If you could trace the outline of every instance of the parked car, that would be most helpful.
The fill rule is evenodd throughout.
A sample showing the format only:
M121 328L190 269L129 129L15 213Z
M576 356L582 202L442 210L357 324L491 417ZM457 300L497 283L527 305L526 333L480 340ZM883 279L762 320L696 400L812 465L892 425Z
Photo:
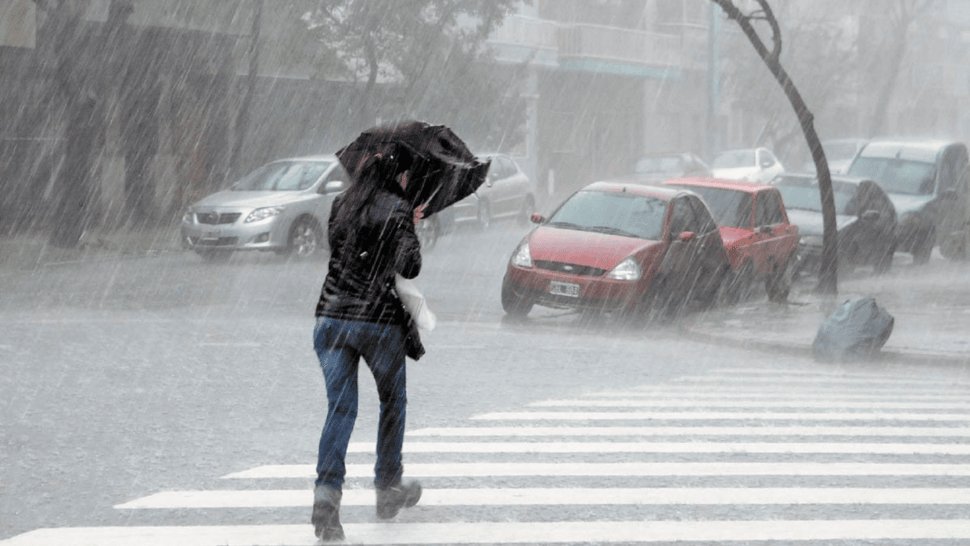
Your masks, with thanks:
M771 151L763 147L755 148L726 150L717 154L711 164L713 176L717 178L754 181L755 182L768 183L778 175L786 171L784 167Z
M634 167L634 174L629 178L633 181L653 183L662 182L668 179L692 176L711 176L710 167L698 156L689 152L669 152L665 153L656 153L643 156L637 162Z
M846 138L844 139L836 139L826 140L821 142L831 175L845 174L853 159L868 141L867 139L853 138ZM813 158L810 156L803 165L802 172L806 173L815 174L816 170Z
M270 251L300 259L309 258L326 246L326 228L333 200L351 184L351 180L334 155L314 156L283 159L271 162L248 174L228 188L210 195L191 205L182 217L181 230L182 247L196 252L205 258L227 257L233 251L249 250Z
M832 177L832 181L836 212L838 251L838 271L845 274L858 266L872 265L874 273L884 273L890 269L896 245L897 214L892 202L883 190L872 180L846 177ZM782 195L790 221L798 226L800 235L799 254L800 271L814 273L818 271L822 251L823 219L817 177L807 174L787 174L777 178L774 185Z
M727 180L708 177L692 177L669 180L665 184L691 190L702 197L716 221L731 265L732 273L724 287L730 300L741 299L754 282L763 282L770 301L785 301L789 295L799 239L799 228L789 223L781 194L773 186L755 182Z
M702 199L695 193L674 187L605 181L591 184L572 195L547 219L537 214L531 219L539 225L523 239L512 253L502 285L501 300L505 313L524 317L535 304L553 308L627 312L636 315L652 310L675 311L691 299L707 303L713 301L730 267L716 224Z
M479 156L491 161L486 181L474 194L460 201L452 206L448 220L457 224L472 223L483 229L487 229L494 220L516 218L522 225L527 225L531 216L535 211L536 204L534 184L511 157L504 154L486 153ZM442 230L450 227L442 225Z
M897 250L911 253L915 263L922 264L929 260L934 246L941 243L941 252L948 258L959 258L951 245L945 244L952 237L965 229L968 218L968 187L970 183L970 166L967 148L964 143L948 140L911 140L875 140L867 144L854 159L848 170L849 175L873 180L882 187L894 204L899 217L896 236Z

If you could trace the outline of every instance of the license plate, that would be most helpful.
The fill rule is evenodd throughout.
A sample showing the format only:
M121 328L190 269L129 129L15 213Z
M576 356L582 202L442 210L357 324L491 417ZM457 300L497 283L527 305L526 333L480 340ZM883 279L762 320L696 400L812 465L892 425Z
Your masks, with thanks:
M550 281L550 294L572 297L579 297L580 291L580 287L578 284L555 281Z

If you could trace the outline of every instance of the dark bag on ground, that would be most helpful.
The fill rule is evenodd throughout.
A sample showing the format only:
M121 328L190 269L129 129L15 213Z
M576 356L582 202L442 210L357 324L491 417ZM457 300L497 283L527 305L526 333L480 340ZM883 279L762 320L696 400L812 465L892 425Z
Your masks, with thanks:
M878 305L873 298L857 298L846 301L837 308L820 327L812 346L814 356L817 360L830 361L843 361L867 359L877 354L889 338L894 326L894 317Z

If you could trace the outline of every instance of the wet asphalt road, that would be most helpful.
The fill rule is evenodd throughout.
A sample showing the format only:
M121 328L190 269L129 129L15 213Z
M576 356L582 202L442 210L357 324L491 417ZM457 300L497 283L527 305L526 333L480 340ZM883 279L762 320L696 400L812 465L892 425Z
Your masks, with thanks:
M318 436L326 411L323 383L311 344L312 313L326 263L290 264L274 256L241 256L223 264L206 264L192 254L176 253L104 262L53 266L30 272L3 272L0 300L0 490L0 540L40 527L152 524L211 524L204 513L174 510L151 515L114 510L114 505L160 491L219 487L218 477L264 464L309 464L315 461ZM441 323L426 339L429 355L409 368L409 429L460 424L482 412L515 410L531 402L605 390L656 385L683 375L703 375L709 368L767 366L798 369L808 364L797 359L693 343L668 325L626 331L609 325L581 324L574 315L537 309L526 323L503 322L498 293L507 256L527 228L501 224L487 234L471 232L446 236L428 256L419 283ZM373 439L378 401L363 375L356 442ZM268 511L261 522L302 520L306 508ZM218 512L219 523L239 523L252 515Z

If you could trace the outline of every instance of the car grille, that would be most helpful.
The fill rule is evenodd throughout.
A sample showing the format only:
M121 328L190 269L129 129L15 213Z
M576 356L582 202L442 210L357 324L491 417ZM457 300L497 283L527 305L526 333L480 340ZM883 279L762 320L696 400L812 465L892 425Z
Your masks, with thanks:
M237 221L241 214L237 212L233 213L201 212L196 214L197 221L202 224L212 225L231 224Z
M190 237L189 239L192 245L199 246L234 246L237 242L237 237L222 237L213 239L197 237Z
M550 261L536 260L535 266L541 269L571 274L581 276L602 276L607 270L586 266Z

